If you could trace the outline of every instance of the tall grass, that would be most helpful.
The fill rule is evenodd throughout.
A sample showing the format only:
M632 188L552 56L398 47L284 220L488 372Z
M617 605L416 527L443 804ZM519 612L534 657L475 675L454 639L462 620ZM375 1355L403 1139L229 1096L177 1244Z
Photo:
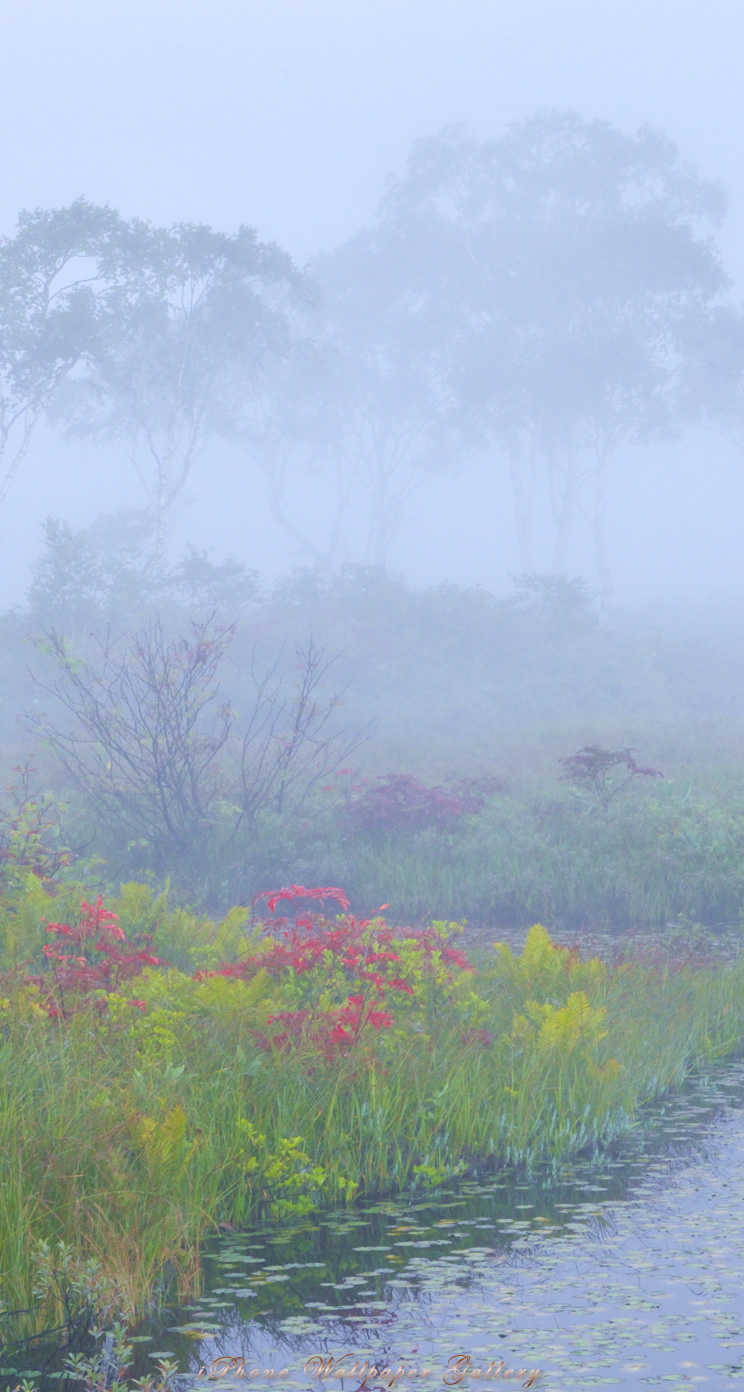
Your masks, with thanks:
M617 1136L645 1101L677 1083L701 1060L739 1049L744 1039L744 966L696 970L631 963L612 971L553 946L544 929L533 928L521 957L498 947L473 972L436 973L404 999L391 1029L367 1032L354 1047L329 1060L306 1034L291 1048L260 1046L268 1015L298 983L218 976L196 980L186 971L152 969L135 983L144 1012L115 994L62 1020L47 1019L33 990L18 988L3 998L0 1058L0 1265L5 1308L30 1307L39 1245L65 1243L76 1270L92 1259L130 1311L166 1296L184 1301L200 1288L200 1242L222 1222L242 1226L269 1212L280 1216L370 1195L435 1184L466 1169L558 1158ZM197 954L208 954L204 920L193 921ZM33 1317L40 1329L59 1315L46 1302ZM180 914L175 949L185 952L187 916Z
M744 908L744 864L740 852L744 830L744 783L693 791L689 780L681 777L653 787L632 789L626 800L613 805L608 814L568 789L515 785L490 798L485 810L448 831L424 831L410 837L392 836L358 842L347 850L347 880L356 903L373 907L383 895L401 917L421 918L432 912L492 924L545 920L557 924L663 922L682 916L709 923L737 922Z

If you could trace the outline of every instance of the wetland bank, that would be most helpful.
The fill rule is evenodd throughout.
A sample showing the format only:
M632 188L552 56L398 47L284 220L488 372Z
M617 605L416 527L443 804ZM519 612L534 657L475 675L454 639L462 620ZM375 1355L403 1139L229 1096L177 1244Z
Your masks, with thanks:
M744 976L744 551L741 546L744 377L739 144L741 14L688 0L656 27L638 0L574 7L467 0L327 7L299 0L111 6L38 24L30 0L6 26L6 174L0 252L0 1392L170 1392L202 1383L347 1386L718 1386L741 1377Z
M744 797L737 713L685 722L677 702L684 648L650 653L640 634L614 632L578 582L527 580L512 599L418 591L375 572L348 572L338 582L297 576L290 590L249 594L235 633L185 599L182 572L159 572L171 609L155 611L146 593L137 627L113 644L90 637L77 646L43 616L66 573L68 603L77 583L65 532L49 529L36 587L22 622L5 615L9 681L36 732L36 770L19 764L3 820L0 1154L2 1154L3 1376L9 1385L103 1389L198 1379L199 1368L220 1357L303 1375L297 1355L351 1348L408 1363L423 1319L439 1370L466 1326L447 1315L452 1299L471 1333L472 1358L500 1357L501 1336L511 1340L505 1368L539 1368L544 1382L569 1366L591 1386L622 1358L627 1386L689 1344L697 1378L722 1365L735 1322L727 1315L728 1277L705 1244L695 1256L701 1317L674 1262L680 1229L634 1195L645 1166L676 1184L674 1164L654 1149L634 1160L635 1138L652 1134L701 1176L707 1166L697 1155L721 1125L734 1127L744 1020L740 829ZM445 717L469 669L469 698L483 713L525 679L525 700L548 682L556 724L475 724L471 745ZM265 635L316 633L293 660L258 667ZM380 612L385 620L376 642L367 624L335 665L333 645L339 629ZM621 723L641 680L657 706L632 728ZM705 680L727 680L730 654L709 641ZM609 669L616 674L614 716L592 717ZM406 739L417 772L395 772L394 739ZM42 635L24 669L28 649L14 646L28 623ZM563 1333L551 1342L539 1314L541 1295ZM635 1215L651 1244L650 1266L633 1245ZM648 1314L648 1348L639 1348L631 1309ZM389 662L393 614L408 666ZM458 649L462 666L439 675L438 650ZM717 1213L722 1204L715 1169L702 1187ZM140 559L127 563L129 581L153 584ZM738 1143L732 1129L731 1194L737 1192ZM200 585L225 574L202 561ZM565 1311L581 1301L581 1333ZM639 1287L636 1304L614 1263ZM488 639L493 665L474 665ZM701 679L696 652L686 691ZM691 1230L709 1221L689 1206ZM332 677L347 681L342 708Z
M77 920L48 923L45 911L76 904L80 886L59 884L54 895L36 887L15 905L28 928L35 916L45 973L18 966L6 974L3 1025L3 1250L5 1254L4 1377L102 1387L118 1375L175 1385L218 1357L271 1361L265 1337L309 1356L308 1334L332 1348L336 1331L357 1348L362 1326L406 1335L403 1358L422 1319L441 1363L446 1338L460 1337L481 1276L507 1262L509 1288L498 1295L501 1314L537 1310L541 1296L525 1301L512 1270L537 1252L538 1293L556 1262L563 1283L579 1255L571 1232L581 1231L593 1286L611 1249L601 1245L614 1224L632 1249L635 1202L607 1205L588 1195L621 1196L646 1164L673 1183L674 1165L653 1147L684 1157L685 1143L705 1146L717 1107L740 1087L742 1065L719 1061L740 1052L744 1028L744 967L740 960L700 961L698 932L685 959L680 949L629 954L609 968L532 926L519 953L503 943L470 963L456 924L394 929L383 918L357 919L338 888L292 886L269 897L264 914L300 904L298 917L259 918L247 932L244 911L215 924L169 906L144 886L125 885L118 900L85 902ZM654 1261L687 1289L664 1245L680 1230L656 1215ZM167 942L192 956L187 967L166 966L160 953ZM622 1312L610 1322L620 1346L630 1346ZM695 1280L709 1284L707 1239ZM474 1354L485 1352L482 1334L471 1319ZM692 1203L690 1223L695 1232L708 1220ZM640 1282L649 1265L632 1257L633 1281ZM604 1323L592 1335L607 1361ZM728 1177L737 1192L736 1141ZM146 941L133 930L147 920L154 929ZM716 1167L708 1186L721 1204ZM518 1367L537 1356L514 1349Z
M197 1388L213 1367L217 1384L236 1389L246 1384L230 1375L231 1359L258 1370L259 1385L274 1385L264 1369L286 1370L280 1385L311 1388L318 1355L386 1366L430 1366L428 1378L401 1386L442 1386L452 1357L469 1348L476 1365L541 1368L535 1385L560 1392L569 1377L575 1386L717 1386L742 1377L742 1330L739 1285L744 1236L742 1193L742 1066L740 1062L714 1065L645 1111L642 1122L605 1153L521 1172L510 1169L380 1201L369 1200L278 1223L268 1220L243 1232L233 1231L203 1244L203 1295L181 1307L168 1306L130 1327L126 1357L130 1384L165 1369L177 1386ZM33 1385L52 1388L68 1353L54 1354L54 1339L3 1352L9 1386L33 1373Z

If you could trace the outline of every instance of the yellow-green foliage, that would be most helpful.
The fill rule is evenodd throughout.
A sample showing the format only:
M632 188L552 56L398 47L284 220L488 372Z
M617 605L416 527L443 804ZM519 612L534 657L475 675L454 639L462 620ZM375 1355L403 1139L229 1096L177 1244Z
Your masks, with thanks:
M528 1001L526 1015L516 1015L513 1022L512 1038L530 1039L539 1051L557 1051L565 1055L572 1053L579 1043L585 1048L596 1048L600 1041L606 1037L607 1031L602 1029L606 1016L605 1007L591 1007L587 996L584 990L571 993L565 1005L561 1007L548 1002L542 1004L532 1000Z
M120 925L130 940L140 933L152 936L152 949L155 955L184 971L191 972L204 964L214 946L217 932L214 924L205 916L193 914L182 908L170 908L168 890L156 895L150 886L129 881L121 886L119 897L110 901L110 907L119 918ZM246 913L242 909L232 913Z
M210 976L197 980L173 968L165 970L150 969L129 985L136 991L136 999L144 1004L144 1010L133 1008L127 995L110 993L105 998L107 1007L97 1027L100 1035L112 1039L123 1034L134 1046L137 1066L154 1068L194 1058L197 1052L203 1057L217 1053L228 1056L230 1049L249 1036L250 1030L265 1025L268 1014L280 1006L268 993L269 982L265 972L259 972L249 983L238 977Z
M507 944L495 943L496 958L489 976L500 983L510 1002L516 1008L531 998L546 997L557 1003L565 1000L572 991L584 990L594 995L605 987L607 979L607 969L601 961L595 958L582 962L577 952L571 949L554 945L546 929L540 923L530 927L522 954L516 958Z
M45 932L45 923L56 914L58 901L50 894L30 871L25 871L22 879L14 884L12 892L4 894L0 900L0 964L5 971L12 971L38 951L48 938Z
M394 941L398 961L378 960L393 1027L365 1030L353 1045L329 1056L309 1031L297 1047L266 1047L270 1016L303 1008L312 1022L343 1005L358 983L375 1003L374 988L344 969L331 951L306 972L264 970L273 941L249 929L247 910L236 908L219 924L168 906L167 896L133 883L110 905L130 940L140 933L153 935L156 955L172 965L148 968L114 992L100 992L67 1019L49 1019L41 993L11 969L20 956L42 972L46 920L73 921L84 891L77 886L52 899L36 885L0 908L6 976L0 987L0 1254L10 1303L25 1308L32 1299L34 1243L67 1244L75 1271L88 1260L140 1306L167 1269L182 1296L198 1287L200 1236L217 1222L246 1223L267 1211L282 1215L412 1184L433 1185L473 1164L557 1157L615 1135L643 1100L682 1078L696 1060L740 1048L744 1037L744 966L705 972L659 971L638 964L611 972L597 959L584 962L535 924L520 955L501 945L477 974L450 959L431 937L428 964L415 937ZM210 974L216 963L249 955L256 960L245 975ZM372 922L363 932L370 952L382 925ZM411 992L389 987L393 977L407 982Z
M182 1104L176 1103L161 1121L147 1115L135 1117L132 1124L133 1141L140 1149L142 1160L148 1171L151 1181L157 1183L170 1178L176 1170L181 1171L186 1169L191 1154L197 1143L196 1139L187 1144L186 1140L187 1120Z

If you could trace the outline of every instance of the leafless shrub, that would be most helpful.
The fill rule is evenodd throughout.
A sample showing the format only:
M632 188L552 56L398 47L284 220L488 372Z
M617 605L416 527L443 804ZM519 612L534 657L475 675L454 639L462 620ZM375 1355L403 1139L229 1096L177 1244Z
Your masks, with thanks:
M92 660L74 658L64 637L51 627L36 643L52 660L57 673L50 683L33 678L69 717L64 725L45 712L28 715L32 728L49 743L90 814L124 847L141 847L154 871L168 874L187 862L202 863L220 834L222 841L234 841L241 829L251 831L260 811L282 812L305 801L320 779L336 769L368 736L368 729L352 733L337 730L333 717L342 695L323 696L324 681L335 659L311 641L297 649L298 678L289 694L279 675L280 656L264 676L253 671L253 705L242 723L228 702L220 701L219 671L235 629L210 620L191 623L189 636L168 637L159 618L134 636L96 638Z

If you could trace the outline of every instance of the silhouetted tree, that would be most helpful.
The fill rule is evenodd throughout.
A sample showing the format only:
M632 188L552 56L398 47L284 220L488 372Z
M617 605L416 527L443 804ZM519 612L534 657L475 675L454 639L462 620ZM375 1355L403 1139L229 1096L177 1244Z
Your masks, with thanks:
M427 308L411 296L411 270L397 238L375 228L358 233L331 254L318 258L311 270L319 291L319 303L306 323L298 350L265 374L262 392L244 400L224 431L258 463L269 481L271 514L303 555L327 573L334 567L349 526L361 517L368 563L385 565L393 542L410 518L409 503L436 466L452 463L455 439L451 389L441 360L446 336ZM297 503L296 486L302 473L314 475L325 483L323 521L310 523ZM414 261L418 248L409 248Z
M598 569L605 589L609 582L603 535L604 488L609 460L622 442L670 433L677 425L677 389L680 370L709 307L728 284L716 248L702 229L718 223L726 204L722 192L686 165L669 139L644 127L630 137L602 121L585 121L574 113L547 112L509 127L499 139L481 143L455 127L415 145L405 177L392 185L381 209L381 226L400 238L404 256L415 243L426 249L409 293L439 298L451 317L459 305L456 358L451 379L463 414L473 415L506 452L515 495L522 564L527 569L535 491L541 471L548 484L555 533L554 570L564 571L572 526L589 481L594 485L592 521Z
M711 429L729 441L739 453L744 453L744 309L726 305L716 307L709 315L705 326L692 343L682 380L682 405L688 419Z
M313 268L321 289L328 352L323 404L328 456L347 483L349 507L362 513L367 529L367 562L380 567L388 561L391 545L410 519L410 501L436 468L453 463L459 438L454 429L451 385L445 368L449 346L438 305L412 294L412 265L423 249L401 243L385 226L358 233L330 255L318 259Z
M239 385L224 398L219 419L220 433L243 451L251 468L257 468L267 482L269 513L293 546L297 556L327 574L333 571L344 535L350 502L351 479L342 459L333 453L330 422L328 354L321 342L319 325L304 318L295 320L295 343L284 359L268 363L248 396ZM324 483L331 482L330 496L326 491L315 516L309 518L298 494L297 485L303 474L323 478Z
M249 398L270 359L281 360L291 350L292 334L289 311L293 299L302 294L303 279L287 255L274 244L260 243L252 230L243 226L233 235L220 234L203 225L180 224L165 230L137 220L122 225L99 263L107 285L105 317L88 374L69 391L63 406L69 431L127 441L155 509L155 552L162 552L167 521L195 463L222 416L226 393Z
M99 261L106 247L120 230L120 219L110 208L94 206L81 198L65 208L20 213L15 236L0 238L0 500L2 505L27 453L40 420L54 402L64 381L83 363L90 362L98 343L106 281Z

